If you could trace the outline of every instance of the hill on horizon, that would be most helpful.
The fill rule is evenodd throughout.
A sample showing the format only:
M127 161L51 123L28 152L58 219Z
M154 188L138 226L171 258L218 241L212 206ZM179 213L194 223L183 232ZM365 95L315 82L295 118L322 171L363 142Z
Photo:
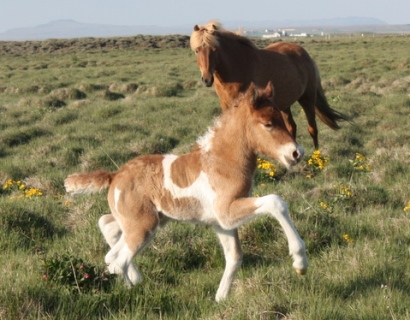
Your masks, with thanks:
M126 26L82 23L74 20L56 20L38 26L26 28L14 28L0 34L0 40L7 41L35 40L76 38L89 37L107 37L130 36L139 34L150 35L165 35L174 34L189 35L195 23L165 27L157 26L142 26L144 25ZM316 20L303 20L265 21L254 22L248 21L221 21L226 28L231 29L243 28L246 29L283 28L288 27L305 27L310 26L337 27L341 28L355 26L385 26L389 24L379 19L359 17L347 17L345 18L339 18ZM201 24L206 22L198 21L197 23Z

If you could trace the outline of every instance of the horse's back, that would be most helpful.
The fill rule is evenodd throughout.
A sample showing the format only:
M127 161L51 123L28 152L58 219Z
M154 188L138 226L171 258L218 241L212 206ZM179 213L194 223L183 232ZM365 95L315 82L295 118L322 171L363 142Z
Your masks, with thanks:
M309 56L306 50L302 47L296 44L287 42L277 42L269 45L263 49L261 50L265 50L279 53L285 55L293 55L301 57L307 56L308 58Z
M287 42L277 42L269 45L260 51L261 53L265 53L267 56L276 61L276 67L280 68L281 64L284 69L291 67L289 65L297 66L301 70L306 70L310 73L315 73L314 64L313 60L308 53L304 48L296 44Z

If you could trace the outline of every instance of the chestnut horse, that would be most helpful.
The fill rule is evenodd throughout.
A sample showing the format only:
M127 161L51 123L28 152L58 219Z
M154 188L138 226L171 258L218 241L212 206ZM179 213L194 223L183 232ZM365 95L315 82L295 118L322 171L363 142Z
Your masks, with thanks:
M108 188L108 202L112 214L103 215L99 220L99 227L111 249L104 258L111 273L122 274L129 285L136 284L141 280L141 276L132 260L153 238L159 226L163 225L170 219L212 225L222 246L225 255L226 265L216 296L217 301L225 299L242 260L242 253L239 241L237 228L244 223L258 216L266 214L276 218L283 229L288 241L290 254L293 259L293 266L299 274L304 274L308 266L304 243L295 228L289 215L287 204L278 196L273 194L261 197L250 197L254 172L256 168L256 158L259 153L276 159L288 167L297 164L303 156L303 149L298 146L286 128L279 110L273 105L272 87L270 83L263 89L257 89L252 83L246 92L238 96L232 107L220 116L204 136L198 139L195 147L191 153L180 155L150 155L140 156L128 162L115 173L100 171L72 174L65 179L65 187L68 193L91 193ZM236 147L232 148L233 140Z
M307 52L301 47L295 44L283 42L272 44L263 49L259 49L247 38L225 30L215 21L211 21L205 26L195 25L190 40L191 49L195 51L198 65L205 85L209 87L214 83L215 90L219 98L223 110L229 108L231 102L253 82L258 86L264 87L271 80L275 89L275 101L282 113L287 129L296 140L296 124L292 116L290 108L293 103L298 101L306 115L308 123L308 130L313 140L315 148L319 148L317 126L315 116L315 112L323 122L331 128L336 130L340 128L337 121L348 120L346 116L332 109L329 105L322 89L318 68Z

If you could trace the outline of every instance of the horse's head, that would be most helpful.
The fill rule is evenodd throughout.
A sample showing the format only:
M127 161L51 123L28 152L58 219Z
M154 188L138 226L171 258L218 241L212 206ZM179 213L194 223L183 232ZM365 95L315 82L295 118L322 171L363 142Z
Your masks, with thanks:
M237 104L238 109L243 108L244 115L240 119L243 119L244 133L248 135L249 145L256 154L262 154L279 161L288 168L297 164L302 158L304 154L303 148L297 144L286 128L282 115L279 109L273 102L274 89L270 81L265 88L256 88L252 82L246 92L239 97ZM231 110L237 108L230 108Z
M212 86L214 79L214 74L217 58L217 51L218 43L214 32L218 30L219 24L215 22L214 23L210 23L205 26L201 26L195 25L194 30L191 35L190 42L192 50L195 52L198 66L200 70L201 74L201 79L204 84L208 87Z

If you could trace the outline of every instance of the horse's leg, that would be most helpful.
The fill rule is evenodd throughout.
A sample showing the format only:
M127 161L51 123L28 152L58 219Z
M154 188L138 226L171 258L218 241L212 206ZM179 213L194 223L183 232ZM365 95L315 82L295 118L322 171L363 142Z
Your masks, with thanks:
M294 120L291 112L290 107L283 110L281 108L281 113L285 124L288 131L292 136L296 141L296 136L297 126Z
M122 274L127 284L134 285L141 281L142 278L138 270L132 261L133 257L139 253L153 238L156 232L157 227L159 224L159 220L157 216L154 212L149 211L136 215L130 214L125 217L121 215L123 231L119 239L107 254L104 261L109 265L108 269L111 273Z
M218 218L222 228L227 229L232 229L237 228L244 223L260 215L267 214L271 215L278 221L282 228L288 241L289 251L293 259L293 266L298 274L303 274L307 271L308 263L304 242L300 237L291 220L287 204L278 195L267 195L267 196L256 198L242 198L235 200L230 204L228 212Z
M316 92L315 90L314 95L310 95L306 94L299 99L298 101L300 105L301 105L305 113L308 123L308 129L309 133L313 140L315 149L317 150L319 149L318 138L318 131L317 127L315 111Z
M217 291L215 299L218 302L225 299L227 296L235 276L241 264L242 260L242 251L240 246L238 234L237 229L225 230L219 227L214 227L217 234L223 249L226 263L224 272Z

